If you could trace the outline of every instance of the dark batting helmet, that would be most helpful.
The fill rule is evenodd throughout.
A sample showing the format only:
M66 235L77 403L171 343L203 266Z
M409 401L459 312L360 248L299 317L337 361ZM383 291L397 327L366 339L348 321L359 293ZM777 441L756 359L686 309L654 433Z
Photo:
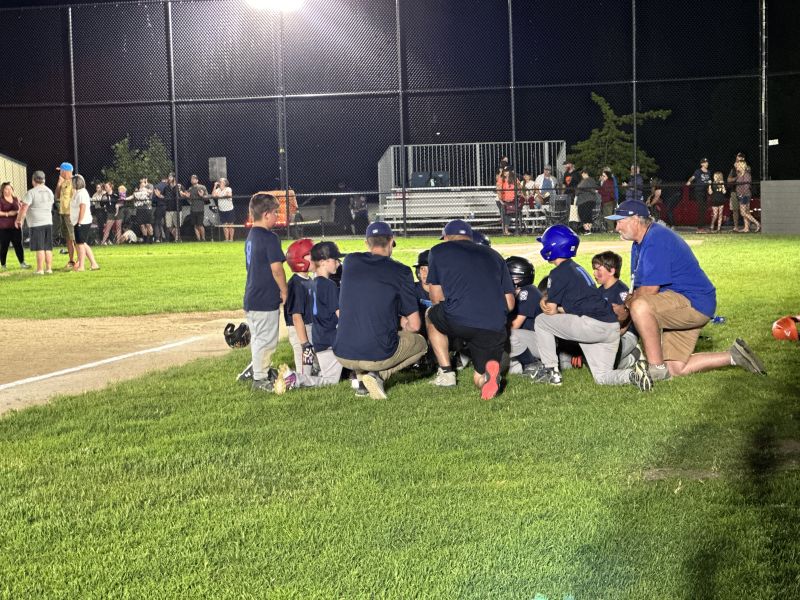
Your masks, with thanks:
M486 235L479 231L473 229L473 235L472 235L474 243L491 247L491 241Z
M418 254L417 262L413 265L418 281L420 278L420 267L426 266L425 267L429 266L429 254L430 250L424 250Z
M515 256L511 256L506 259L507 266L515 287L519 288L533 284L535 273L535 269L532 263L523 257Z
M232 348L239 348L246 347L250 342L250 331L248 325L243 322L237 327L232 323L227 324L224 329L224 335L226 343Z
M309 271L311 267L309 261L303 257L310 254L311 249L314 244L312 240L308 238L305 238L294 241L288 248L286 254L287 263L292 271L298 273L304 273Z

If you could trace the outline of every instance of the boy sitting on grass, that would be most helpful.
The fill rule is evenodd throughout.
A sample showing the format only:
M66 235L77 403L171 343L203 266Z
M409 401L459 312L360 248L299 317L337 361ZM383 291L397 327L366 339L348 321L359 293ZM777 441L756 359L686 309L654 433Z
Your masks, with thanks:
M592 259L593 274L602 295L612 308L617 316L620 326L620 345L616 362L617 368L632 368L637 360L641 359L641 351L637 348L638 342L638 336L632 323L627 309L624 304L629 292L628 286L619 279L622 266L622 257L611 251L606 251L595 255Z

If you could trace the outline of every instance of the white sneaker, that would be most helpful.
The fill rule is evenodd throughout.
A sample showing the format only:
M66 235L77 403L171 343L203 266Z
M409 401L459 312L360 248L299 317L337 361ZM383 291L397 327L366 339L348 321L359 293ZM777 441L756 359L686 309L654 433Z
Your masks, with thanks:
M378 372L370 372L362 375L362 382L369 393L369 396L373 399L386 399L387 397L384 388L384 383Z
M452 387L457 385L457 379L455 371L444 372L442 367L438 368L435 377L429 382L433 385L441 387Z

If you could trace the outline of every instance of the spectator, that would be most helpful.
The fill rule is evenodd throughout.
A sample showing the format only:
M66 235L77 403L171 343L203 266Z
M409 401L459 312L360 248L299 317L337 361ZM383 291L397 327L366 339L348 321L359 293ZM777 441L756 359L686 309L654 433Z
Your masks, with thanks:
M74 231L70 219L70 209L73 193L72 185L73 165L67 162L63 162L57 169L59 172L59 177L55 191L55 196L58 200L58 212L60 220L60 230L67 247L67 251L69 255L69 261L65 268L69 270L73 269L75 265L74 258L75 251L74 242Z
M613 175L610 169L605 169L601 174L599 179L600 187L599 192L601 199L601 212L603 217L610 216L614 212L616 205L614 184ZM605 231L609 231L608 221L604 221L605 227Z
M729 205L733 220L733 230L736 231L739 227L740 207L736 190L735 182L737 175L737 164L740 162L745 162L747 157L741 152L737 153L733 164L727 177L727 182L730 193Z
M613 198L616 206L619 202L619 185L618 180L616 176L610 166L603 167L603 171L611 174L610 177L613 182L613 187L614 193Z
M631 165L630 172L630 178L628 182L622 185L626 188L626 200L634 200L642 202L644 197L643 192L644 187L643 178L640 172L640 169L638 165Z
M332 205L333 219L343 234L347 234L351 231L352 221L353 220L350 208L352 201L352 191L346 181L339 181L337 185L338 194L332 200Z
M557 180L552 174L550 165L544 165L542 173L537 176L534 182L534 204L536 208L540 208L544 205L549 203L552 194L555 193L557 186Z
M232 191L226 178L221 178L214 183L212 194L216 201L219 214L219 220L222 227L225 241L230 242L234 241L234 233L233 222L234 208L232 195Z
M146 243L153 243L153 213L152 206L153 186L149 184L147 178L141 178L138 190L134 194L134 205L136 209L136 220L139 225L142 236L142 240Z
M652 218L657 221L661 219L661 209L663 204L661 182L658 178L651 178L650 182L651 190L646 202Z
M105 229L106 224L108 220L108 214L105 206L103 203L103 183L95 183L95 191L91 198L92 213L93 213L99 237Z
M580 179L580 174L576 171L572 162L567 161L562 164L565 170L561 182L565 194L569 195L569 202L570 204L575 195L576 189Z
M190 178L190 188L181 195L189 199L191 216L197 241L205 241L204 215L206 202L207 190L205 186L199 183L199 177L193 174Z
M32 182L33 186L26 194L20 205L20 209L15 220L15 227L21 230L23 221L27 222L30 236L30 250L36 253L36 275L52 274L52 250L54 193L45 186L45 175L43 171L37 170L32 175Z
M580 174L581 179L576 188L577 195L576 200L578 208L578 212L584 235L590 235L592 232L592 225L594 217L594 210L597 203L598 193L597 194L598 186L597 181L591 176L587 168L583 168Z
M182 189L181 185L177 183L174 173L169 173L167 180L167 184L162 193L164 198L165 216L165 225L167 229L171 234L175 242L180 240L179 230L180 226L179 218L180 202L182 195Z
M692 196L697 206L697 233L706 233L705 222L711 179L712 175L709 169L709 162L707 158L700 159L700 166L689 179L685 185L692 186Z
M368 212L367 199L365 195L352 196L350 206L352 218L352 230L355 235L360 235L366 228L369 223L369 217Z
M498 182L497 193L498 203L500 211L503 235L510 235L509 226L512 218L516 211L516 179L513 171L505 169L502 173Z
M714 172L712 185L710 186L711 192L712 215L711 224L711 231L720 232L723 218L723 208L726 200L725 195L726 187L722 172Z
M117 192L117 207L119 224L117 225L115 230L117 235L116 243L121 243L123 235L122 229L129 227L133 209L132 205L133 201L132 197L128 198L126 185L119 185Z
M70 220L74 228L74 235L78 259L74 271L85 271L84 263L86 258L90 260L91 270L98 270L99 266L88 243L88 239L92 222L92 216L90 208L90 199L83 176L75 174L72 179L72 185L75 192L71 204Z
M166 202L165 191L169 184L168 182L169 176L165 175L159 183L154 186L152 199L153 207L153 229L155 242L159 243L167 239L165 228Z
M0 188L0 270L5 271L8 248L12 244L21 269L30 269L29 265L25 263L21 231L15 224L20 210L20 201L14 194L14 188L10 182L4 182Z
M749 207L752 193L751 188L752 177L750 168L745 161L740 161L737 165L736 188L736 193L738 198L740 213L743 220L741 233L748 233L750 228L750 224L754 225L756 234L761 229L760 224L757 220L753 218Z

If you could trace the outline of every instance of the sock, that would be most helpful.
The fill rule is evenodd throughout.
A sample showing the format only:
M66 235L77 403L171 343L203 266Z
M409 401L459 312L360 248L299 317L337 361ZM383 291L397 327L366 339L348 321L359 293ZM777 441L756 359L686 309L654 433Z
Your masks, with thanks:
M650 364L651 367L662 370L665 369L666 369L666 365L663 363L659 365Z
M447 366L445 367L440 367L441 371L445 373L453 372L453 370L452 366Z
M516 356L512 357L512 360L516 360L524 366L535 362L535 360L529 349L526 348L523 352Z
M732 352L730 355L730 365L732 366L736 366L736 364L733 357Z

